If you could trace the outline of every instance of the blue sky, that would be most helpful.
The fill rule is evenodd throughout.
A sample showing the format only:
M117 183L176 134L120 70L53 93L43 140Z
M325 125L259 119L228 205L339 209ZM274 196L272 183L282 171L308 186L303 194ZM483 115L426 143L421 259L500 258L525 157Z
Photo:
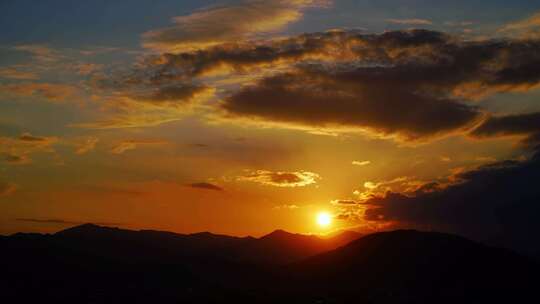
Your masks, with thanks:
M124 1L114 0L78 1L56 0L45 1L33 0L2 0L0 4L0 9L3 13L0 25L5 30L0 40L0 44L48 43L60 47L74 47L99 45L135 48L139 46L141 33L151 29L168 25L173 17L188 14L192 11L214 5L226 5L236 1L210 1L206 0L190 1L166 0L154 1L136 0ZM337 27L358 28L366 28L371 31L377 32L397 28L384 21L390 18L406 19L417 18L431 20L435 23L432 28L443 28L445 22L456 22L469 21L474 22L473 28L496 27L508 22L524 18L540 9L540 3L526 0L510 1L496 0L492 1L480 0L435 1L425 0L337 0L331 9L314 9L308 12L303 20L291 26L289 31L297 33L319 31Z

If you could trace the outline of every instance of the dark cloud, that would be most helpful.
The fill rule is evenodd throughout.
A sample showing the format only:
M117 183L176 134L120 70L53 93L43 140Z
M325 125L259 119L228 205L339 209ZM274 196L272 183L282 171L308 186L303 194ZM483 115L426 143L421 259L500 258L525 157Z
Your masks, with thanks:
M31 160L28 156L24 155L19 155L8 153L7 153L3 155L5 161L10 164L17 165L27 164L31 162Z
M500 116L492 116L487 119L473 131L470 135L477 138L483 138L507 136L525 136L521 143L524 147L539 151L540 145L540 113L527 113L523 114Z
M149 56L128 74L109 81L115 87L134 86L145 91L136 98L156 104L175 95L192 94L201 90L223 86L214 80L216 75L243 76L227 78L236 83L219 92L223 100L219 106L226 118L247 118L297 128L320 128L367 130L376 135L397 137L403 140L426 140L456 133L465 133L486 113L473 102L501 92L524 92L540 86L540 39L504 39L468 40L440 32L416 29L403 31L390 31L379 34L367 34L360 31L336 30L320 33L305 34L283 39L218 43L203 49ZM148 88L158 88L164 92L148 92Z
M280 40L222 44L209 49L177 54L166 53L162 55L148 58L146 64L142 66L141 74L155 81L159 80L192 78L225 67L238 71L243 71L254 66L261 66L318 62L332 62L354 67L375 66L399 67L403 72L411 73L410 77L399 79L407 82L432 86L448 90L457 88L460 94L474 96L486 94L490 91L502 91L526 89L529 85L536 85L540 79L540 74L538 69L540 42L536 40L501 40L465 41L460 38L439 32L418 29L405 31L391 31L380 34L366 34L356 31L334 31L306 34Z
M333 200L331 203L335 205L356 205L360 203L354 200Z
M211 183L205 182L200 182L198 183L193 183L186 185L186 186L198 189L208 190L217 191L223 191L225 190L221 187L217 185Z
M364 220L395 223L393 227L399 226L451 232L499 245L506 246L524 251L540 253L540 249L536 237L540 230L540 205L538 201L540 194L540 188L534 186L533 182L540 179L540 158L538 154L525 162L507 161L495 163L456 175L454 183L445 187L430 187L430 191L423 191L415 193L404 194L389 192L382 196L372 198L365 203L372 205L365 213Z
M24 141L36 142L40 142L47 141L47 139L48 138L44 137L35 136L29 133L23 133L23 134L19 136L19 140Z
M139 101L150 103L163 106L169 105L170 106L180 106L194 102L197 98L199 96L210 90L208 87L200 85L186 84L179 85L162 87L142 94L134 94L133 99Z
M401 77L406 78L406 71L400 71L393 68L382 68L374 67L356 69L352 71L329 71L322 69L312 69L280 75L265 79L253 86L246 87L225 100L222 106L229 114L244 116L285 123L290 123L324 128L341 127L368 129L383 135L398 135L409 140L433 136L458 130L469 126L481 117L481 113L476 107L463 104L441 96L432 96L418 92L418 88L400 80Z
M167 53L157 56L149 56L141 70L136 70L129 80L133 82L141 81L140 76L146 77L144 81L162 82L169 80L189 79L222 69L243 72L255 67L270 67L274 64L296 64L303 61L314 61L355 63L359 61L382 63L390 63L406 55L413 55L412 48L427 48L444 44L450 37L442 33L419 30L408 32L390 32L380 35L369 35L360 33L356 31L338 31L319 33L311 33L280 40L266 41L261 43L247 42L237 42L218 45L208 49L176 54Z

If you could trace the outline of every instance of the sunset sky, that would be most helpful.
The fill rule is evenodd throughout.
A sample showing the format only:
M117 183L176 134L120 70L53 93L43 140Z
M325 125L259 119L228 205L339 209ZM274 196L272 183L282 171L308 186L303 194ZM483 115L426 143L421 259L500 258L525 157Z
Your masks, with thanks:
M155 229L188 233L204 231L227 234L260 236L278 228L297 233L326 233L343 228L366 232L404 227L442 230L489 238L487 231L507 230L506 223L520 221L539 206L508 209L496 200L539 197L531 177L539 174L536 152L540 142L540 1L474 0L439 1L417 0L287 0L245 1L193 0L71 1L5 0L0 2L0 217L0 235L21 231L52 232L85 222L135 229ZM319 225L320 211L332 216L331 225ZM501 213L517 215L502 221Z

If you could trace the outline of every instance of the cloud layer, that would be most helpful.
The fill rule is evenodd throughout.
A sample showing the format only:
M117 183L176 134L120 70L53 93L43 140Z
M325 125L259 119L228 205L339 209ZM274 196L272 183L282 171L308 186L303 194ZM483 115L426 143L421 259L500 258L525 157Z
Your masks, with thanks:
M283 127L337 131L362 130L376 136L397 138L402 141L424 141L449 135L466 133L489 115L478 102L492 95L507 92L527 92L538 87L540 83L540 40L505 39L472 41L440 32L424 30L391 31L380 34L366 34L360 31L334 30L328 32L305 34L289 38L216 44L201 50L150 56L127 78L120 81L161 87L197 83L201 86L215 88L221 99L218 108L224 120L253 121ZM231 84L224 88L222 83L210 79L217 76L226 77Z
M325 6L329 4L329 0L267 0L263 1L257 0L243 2L237 5L210 7L185 16L181 16L173 18L174 25L170 27L146 32L143 36L143 46L150 48L171 51L197 49L204 48L226 42L249 38L256 34L274 32L281 29L288 24L298 20L303 16L302 11L307 8Z

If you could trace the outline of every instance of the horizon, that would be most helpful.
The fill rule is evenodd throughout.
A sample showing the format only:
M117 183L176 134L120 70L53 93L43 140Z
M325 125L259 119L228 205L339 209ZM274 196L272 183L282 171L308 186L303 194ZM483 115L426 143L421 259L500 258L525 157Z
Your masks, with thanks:
M76 228L88 226L92 226L100 228L120 230L136 232L141 232L148 231L170 233L181 235L190 236L200 234L210 234L216 236L227 236L239 238L250 238L259 239L277 232L283 232L292 235L313 236L321 238L332 237L340 235L344 233L354 233L360 236L365 236L362 233L352 230L341 229L322 232L317 234L313 233L297 233L278 228L261 235L233 235L218 233L206 230L207 231L185 232L187 233L165 230L160 230L140 228L136 229L125 228L120 225L110 225L95 223L79 223L77 224L72 224L72 226L68 226L52 232L43 233L34 231L21 232L17 232L13 234L0 234L0 236L9 237L15 234L46 234L53 235L59 232ZM417 231L414 229L396 229L398 230L378 231L376 232L406 231L408 230ZM424 231L427 232L437 232L435 231Z
M444 232L531 255L540 254L540 246L533 236L540 231L540 191L534 182L540 178L540 1L458 0L448 4L428 1L281 0L121 1L74 2L66 1L9 0L0 2L0 21L6 33L0 37L0 236L22 232L53 233L85 222L136 230L151 230L190 234L201 232L238 236L262 236L279 229L297 234L324 235L339 231L354 231L362 234L403 229Z

